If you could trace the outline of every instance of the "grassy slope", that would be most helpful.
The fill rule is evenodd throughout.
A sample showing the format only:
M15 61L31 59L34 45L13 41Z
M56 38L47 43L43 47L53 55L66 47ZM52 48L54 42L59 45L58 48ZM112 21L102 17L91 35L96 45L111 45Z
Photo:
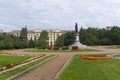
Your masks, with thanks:
M32 66L33 66L44 61L49 58L55 56L53 55L48 55L50 56L46 56L41 59L40 59L36 61L23 66L18 68L14 70L1 75L0 76L0 80L5 80L10 77L19 73L31 67Z
M34 57L32 56L20 56L10 55L6 55L0 54L0 67L3 67L7 64L14 63L18 61L24 60Z
M119 77L120 73L120 66L119 68L120 64L120 60L94 60L96 61L92 60L94 61L85 60L81 60L79 59L79 55L75 55L71 63L60 76L57 80L120 80L120 75Z

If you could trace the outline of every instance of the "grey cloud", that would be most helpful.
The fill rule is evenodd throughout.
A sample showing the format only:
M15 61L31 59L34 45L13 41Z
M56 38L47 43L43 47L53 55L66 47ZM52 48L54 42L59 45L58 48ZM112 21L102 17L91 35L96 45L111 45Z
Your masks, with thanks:
M77 22L78 22L80 26L87 27L91 26L98 27L105 27L111 25L116 25L120 26L120 22L119 24L120 18L120 1L118 0L108 0L110 1L102 0L63 0L0 0L0 24L10 25L12 24L12 26L10 26L8 30L11 29L15 29L15 27L19 27L20 28L25 25L28 25L28 28L32 29L39 28L51 28L70 29L74 29L74 23ZM0 27L1 29L3 25L0 25ZM6 27L8 26L3 26Z

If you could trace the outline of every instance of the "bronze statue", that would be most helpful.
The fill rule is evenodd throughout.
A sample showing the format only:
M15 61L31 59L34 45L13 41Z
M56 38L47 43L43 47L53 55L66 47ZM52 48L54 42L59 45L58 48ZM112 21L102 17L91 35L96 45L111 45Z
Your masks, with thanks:
M78 33L78 25L79 24L75 23L75 32Z

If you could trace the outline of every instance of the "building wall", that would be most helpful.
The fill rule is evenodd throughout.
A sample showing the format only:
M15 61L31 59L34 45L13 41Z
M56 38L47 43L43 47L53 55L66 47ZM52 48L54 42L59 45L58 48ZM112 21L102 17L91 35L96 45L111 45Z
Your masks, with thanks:
M48 38L49 36L48 43L50 46L54 46L55 44L55 42L58 36L60 36L64 33L60 30L57 29L53 30L46 30L48 33ZM42 31L42 30L37 29L35 30L29 30L27 36L29 41L32 37L32 40L36 39L34 38L38 39ZM12 31L7 33L7 34L17 36L19 37L20 35L20 30L14 30Z

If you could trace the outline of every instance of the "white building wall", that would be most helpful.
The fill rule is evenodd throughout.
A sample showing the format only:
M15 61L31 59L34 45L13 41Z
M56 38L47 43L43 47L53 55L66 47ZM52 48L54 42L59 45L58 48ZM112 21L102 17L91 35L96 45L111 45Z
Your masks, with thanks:
M49 40L48 38L48 43L50 46L54 46L55 44L55 42L58 36L61 36L63 34L61 30L47 30L48 32L48 36ZM28 40L30 40L32 38L33 41L35 38L38 39L42 31L42 30L37 29L37 30L28 31L27 38L28 36ZM20 34L20 31L16 30L15 32L15 30L9 33L15 36L18 36L19 38Z

